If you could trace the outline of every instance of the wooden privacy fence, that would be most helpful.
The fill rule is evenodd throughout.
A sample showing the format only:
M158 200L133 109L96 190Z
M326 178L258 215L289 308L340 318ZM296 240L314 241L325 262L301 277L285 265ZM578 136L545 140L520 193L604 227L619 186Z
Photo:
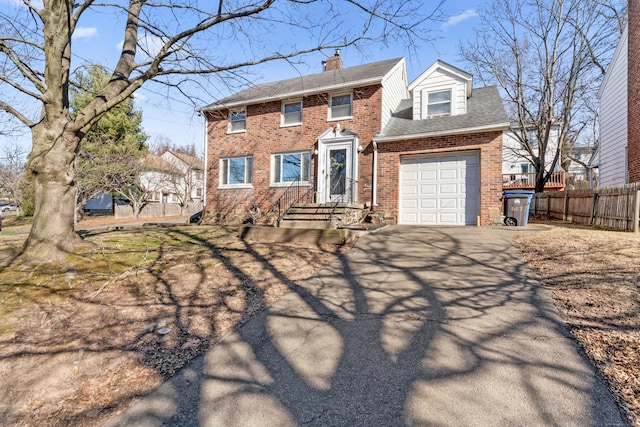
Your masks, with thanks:
M139 216L141 218L152 218L168 216L177 216L181 214L179 205L174 203L153 202L144 206ZM115 218L133 218L133 210L131 206L127 204L121 205L116 203L115 208ZM201 210L202 210L202 203L188 203L183 212L183 215L191 215Z
M640 219L640 183L635 183L622 186L610 187L604 187L593 190L584 190L553 192L535 193L530 212L534 214L546 215L549 217L581 224L594 225L621 230L638 232Z

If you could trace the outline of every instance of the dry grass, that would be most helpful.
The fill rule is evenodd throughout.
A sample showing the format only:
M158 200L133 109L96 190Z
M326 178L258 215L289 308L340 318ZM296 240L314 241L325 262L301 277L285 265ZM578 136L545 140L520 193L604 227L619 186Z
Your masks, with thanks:
M529 233L516 241L529 263L539 272L544 286L552 292L556 304L575 337L593 362L606 377L616 398L632 424L640 427L640 236L629 233L588 229L569 225L549 225L546 231L539 233Z
M81 426L97 425L126 408L136 397L146 394L234 328L273 302L298 280L306 278L338 256L338 248L299 244L259 244L240 240L233 228L180 226L170 228L148 227L117 231L98 231L86 237L99 248L91 252L69 257L65 264L43 265L31 270L15 266L0 272L0 425ZM5 223L0 249L0 259L9 259L22 244L27 235Z

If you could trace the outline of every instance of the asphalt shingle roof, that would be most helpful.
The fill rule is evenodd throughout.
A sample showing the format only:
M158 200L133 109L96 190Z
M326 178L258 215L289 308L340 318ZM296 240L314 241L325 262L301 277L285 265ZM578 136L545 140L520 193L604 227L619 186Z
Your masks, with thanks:
M455 131L457 132L479 128L502 125L507 127L509 123L503 104L496 86L485 87L473 89L472 95L467 101L467 114L437 117L421 120L412 120L412 100L408 99L401 102L387 125L376 138L380 140L406 136L432 134L444 134Z
M272 100L285 99L309 94L320 93L327 89L334 90L341 88L349 88L365 82L370 84L381 81L384 76L403 59L401 58L387 60L345 68L268 83L260 84L241 91L202 108L203 111L234 107Z

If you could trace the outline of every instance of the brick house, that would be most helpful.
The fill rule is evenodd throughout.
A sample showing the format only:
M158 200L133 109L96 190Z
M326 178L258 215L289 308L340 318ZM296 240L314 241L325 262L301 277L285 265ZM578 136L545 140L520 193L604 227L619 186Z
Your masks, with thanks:
M502 134L509 124L497 89L493 87L472 89L472 75L438 60L411 84L407 82L405 62L402 58L343 68L341 56L337 53L325 62L325 70L321 73L254 86L200 109L206 118L207 210L221 222L237 222L246 217L249 209L255 205L267 214L291 186L302 187L311 195L309 202L317 204L347 202L362 206L370 213L393 223L412 224L487 225L500 216L502 181Z
M628 21L608 68L598 93L600 104L599 126L600 130L598 152L599 186L621 185L629 183L640 182L640 5L638 0L630 0L628 4Z

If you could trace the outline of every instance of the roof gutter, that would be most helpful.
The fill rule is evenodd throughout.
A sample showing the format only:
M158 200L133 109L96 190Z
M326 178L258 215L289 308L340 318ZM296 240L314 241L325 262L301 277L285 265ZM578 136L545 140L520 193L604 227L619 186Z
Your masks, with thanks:
M392 136L374 136L373 140L376 142L389 142L425 138L450 135L456 135L472 133L495 131L503 131L509 128L509 122L475 127L428 132L417 134L412 134Z
M213 104L197 110L199 112L203 112L238 107L247 105L267 102L277 100L288 99L311 95L320 93L346 89L374 84L381 84L385 76L340 83L331 85L301 90L293 92L261 97L226 103Z

